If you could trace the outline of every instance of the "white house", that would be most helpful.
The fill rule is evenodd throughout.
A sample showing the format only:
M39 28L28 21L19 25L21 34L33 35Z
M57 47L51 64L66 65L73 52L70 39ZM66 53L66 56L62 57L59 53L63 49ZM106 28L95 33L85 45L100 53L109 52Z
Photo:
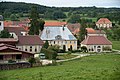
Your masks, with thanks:
M107 18L101 18L96 22L96 26L99 28L111 28L112 26L112 22Z
M17 42L16 47L20 50L34 53L35 55L33 56L38 57L38 53L39 54L44 43L43 42L40 38L39 36L35 35L30 35L26 36L18 36L18 44Z
M46 39L47 41L48 39L49 45L59 45L62 50L64 46L65 47L67 52L69 49L76 50L77 50L77 40L73 35L68 28L63 26L64 27L60 26L49 26L51 27L47 26L49 27L44 27L44 29L42 33L41 38L45 43Z
M4 24L3 17L4 16L0 15L0 30L1 32L4 28Z
M86 47L89 52L108 52L112 50L112 43L104 36L86 36L88 37L81 42L81 47L83 46L87 46Z

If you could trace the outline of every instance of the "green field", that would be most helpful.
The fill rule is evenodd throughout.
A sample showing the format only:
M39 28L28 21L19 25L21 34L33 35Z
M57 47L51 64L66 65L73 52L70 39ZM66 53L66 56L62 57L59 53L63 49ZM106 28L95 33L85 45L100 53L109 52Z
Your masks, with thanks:
M34 68L22 69L6 71L0 71L0 80L119 80L120 78L120 55L110 54L101 54L103 55L98 55L86 57L84 57L80 59L75 60L62 63L61 65L53 66L38 67Z
M113 49L120 50L120 41L112 41L113 47Z

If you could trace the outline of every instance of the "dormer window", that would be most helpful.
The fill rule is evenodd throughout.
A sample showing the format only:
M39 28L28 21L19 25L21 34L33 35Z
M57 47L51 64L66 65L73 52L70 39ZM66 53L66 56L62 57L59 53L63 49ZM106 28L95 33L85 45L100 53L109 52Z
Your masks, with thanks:
M62 39L61 35L58 35L54 38L57 40L61 40Z

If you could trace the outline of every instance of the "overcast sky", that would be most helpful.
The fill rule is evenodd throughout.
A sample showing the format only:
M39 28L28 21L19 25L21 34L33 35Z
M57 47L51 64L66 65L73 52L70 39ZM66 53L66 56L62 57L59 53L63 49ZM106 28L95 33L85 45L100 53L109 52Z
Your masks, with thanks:
M21 2L34 3L42 5L49 6L64 7L75 7L86 6L86 7L90 6L105 7L120 7L120 0L0 0L1 1L8 1Z

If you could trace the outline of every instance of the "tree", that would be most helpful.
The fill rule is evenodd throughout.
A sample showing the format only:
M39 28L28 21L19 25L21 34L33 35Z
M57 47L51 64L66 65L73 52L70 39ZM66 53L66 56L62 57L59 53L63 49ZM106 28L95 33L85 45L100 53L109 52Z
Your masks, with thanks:
M80 15L76 14L72 14L74 15L71 15L69 20L67 21L70 23L79 23L80 21Z
M18 19L16 15L15 14L11 14L10 17L11 21L17 21Z
M113 30L113 36L115 40L120 40L120 28L116 28L118 29Z
M45 22L41 19L39 19L39 14L37 10L37 8L38 7L34 6L31 8L30 17L30 25L31 23L29 34L32 35L39 35L40 33L40 29L41 31L45 28L44 27Z
M49 46L48 49L51 50L56 51L54 52L59 52L59 50L60 46L58 45L52 45L54 46Z
M55 19L61 19L66 18L66 14L65 14L61 11L56 11L54 12L53 13L53 19L57 20Z
M85 37L87 34L86 28L86 24L85 23L81 23L80 31L79 36L80 43L81 42L85 39Z
M47 40L46 41L43 46L42 48L43 48L47 49L49 46L49 44Z
M31 68L36 61L35 58L30 58L28 62L31 64Z
M0 34L0 38L12 38L11 34L7 31L9 30L4 29L6 30L2 30Z
M88 51L86 46L82 46L81 49L81 51L85 52L89 52Z

